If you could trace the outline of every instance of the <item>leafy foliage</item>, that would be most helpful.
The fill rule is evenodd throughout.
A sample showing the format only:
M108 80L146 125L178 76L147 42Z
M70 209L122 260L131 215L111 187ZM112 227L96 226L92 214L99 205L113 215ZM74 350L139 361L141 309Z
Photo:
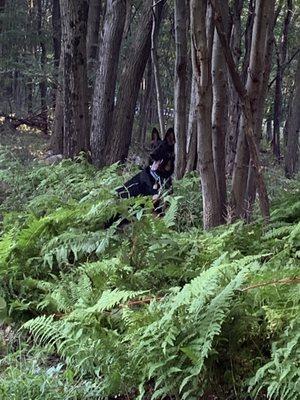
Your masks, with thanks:
M297 398L299 385L299 316L299 261L300 253L299 188L294 187L279 201L275 200L269 227L259 222L247 225L240 222L204 233L193 218L197 209L183 197L186 186L194 187L196 178L187 179L177 186L164 218L154 218L151 209L151 201L147 199L119 200L114 197L114 190L125 178L118 174L118 165L98 172L80 158L75 162L65 161L58 165L46 168L36 163L20 177L18 192L12 190L1 207L7 210L3 220L0 244L0 308L2 320L23 322L23 332L29 332L34 344L33 351L60 358L53 366L43 365L43 361L26 357L16 366L13 360L0 376L0 392L3 398L20 398L22 392L29 398L57 398L59 392L67 399L80 398L104 398L115 395L125 395L139 399L159 399L169 396L184 399L205 398L209 392L244 395L248 390L251 396L288 399ZM106 229L105 222L117 214L119 219ZM119 223L125 218L131 222L127 226ZM12 198L18 212L12 211ZM70 386L76 387L74 396ZM10 167L21 168L13 163Z

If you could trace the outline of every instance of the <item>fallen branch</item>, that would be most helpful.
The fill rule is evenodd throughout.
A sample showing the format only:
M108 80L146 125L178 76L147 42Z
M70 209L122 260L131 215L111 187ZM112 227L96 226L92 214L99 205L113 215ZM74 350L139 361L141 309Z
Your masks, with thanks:
M47 122L47 115L44 114L46 113L38 113L40 114L28 115L28 116L24 118L20 118L10 115L0 114L0 117L4 118L4 122L8 122L10 126L11 126L15 129L22 125L26 125L32 128L35 128L40 130L47 134L48 125Z
M244 292L250 290L261 287L264 287L269 285L286 284L300 284L300 277L294 277L290 278L284 278L282 279L265 282L260 283L246 287L240 290L240 291Z

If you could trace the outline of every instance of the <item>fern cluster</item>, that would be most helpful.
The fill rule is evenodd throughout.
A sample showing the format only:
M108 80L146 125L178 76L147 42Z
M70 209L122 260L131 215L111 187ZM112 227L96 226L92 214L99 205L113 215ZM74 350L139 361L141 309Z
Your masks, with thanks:
M248 225L240 222L207 232L202 231L194 217L196 211L183 196L186 186L194 187L195 178L188 178L177 188L164 218L154 218L150 199L117 200L113 192L123 179L118 173L118 165L98 172L81 159L74 162L67 161L52 167L34 166L28 173L31 180L22 202L16 201L16 213L9 204L9 199L21 199L14 190L1 206L5 211L0 242L0 317L2 321L23 323L22 332L29 332L37 348L57 357L63 366L56 376L66 373L80 386L78 398L105 398L115 395L125 395L139 399L160 399L169 396L179 399L196 399L213 391L221 397L234 393L241 398L248 393L253 398L266 395L271 399L297 399L299 391L299 315L300 217L299 188L295 188L274 204L269 227L259 221ZM0 391L3 399L12 398L13 392L5 382L5 377L11 383L19 370L13 365L0 380ZM105 230L105 222L117 215L131 222L121 229L117 221ZM30 380L34 378L29 360L24 360ZM44 398L37 392L31 392L29 397ZM21 385L13 385L14 389L23 390ZM73 396L65 392L66 399Z

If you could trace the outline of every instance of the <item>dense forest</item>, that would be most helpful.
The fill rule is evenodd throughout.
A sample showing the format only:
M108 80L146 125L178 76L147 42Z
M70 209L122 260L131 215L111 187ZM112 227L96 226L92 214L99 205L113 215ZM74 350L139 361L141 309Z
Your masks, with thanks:
M89 399L190 400L300 400L300 156L300 0L0 0L0 400L85 400Z

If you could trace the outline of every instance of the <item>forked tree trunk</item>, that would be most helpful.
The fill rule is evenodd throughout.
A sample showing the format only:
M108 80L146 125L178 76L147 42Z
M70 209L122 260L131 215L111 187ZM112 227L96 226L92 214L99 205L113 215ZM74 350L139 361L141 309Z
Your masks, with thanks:
M94 164L99 167L103 166L106 162L105 155L105 147L110 138L112 127L115 97L115 93L120 51L125 20L125 0L108 0L101 44L99 55L99 66L97 71L93 98L91 128L91 145L92 159Z
M88 0L61 0L60 4L62 19L62 36L64 53L63 84L64 126L63 153L68 157L74 157L81 151L87 151L89 147L88 99L87 76L86 41L88 6Z
M259 110L262 105L260 101L265 63L266 46L266 42L268 30L268 26L270 22L270 16L274 11L274 0L268 1L260 0L256 0L255 14L252 37L251 44L250 61L246 85L247 95L251 105L251 117L253 124L253 129L255 133L260 132L259 123ZM240 131L235 162L235 168L233 172L232 197L233 204L236 211L236 216L241 217L248 209L248 205L246 202L246 194L248 174L248 166L247 159L249 158L247 148L245 132ZM249 124L249 119L245 122L245 112L242 118L242 124ZM258 141L257 136L254 140ZM244 129L247 130L247 125Z
M147 126L149 118L151 101L151 95L153 88L153 77L151 59L149 58L146 70L144 75L145 83L145 88L143 91L143 95L140 114L139 122L139 126L137 131L136 140L140 145L144 145L146 137Z
M300 114L299 109L300 111L300 56L298 53L298 60L296 73L295 80L295 84L294 95L290 113L287 122L287 145L285 159L285 174L287 178L292 178L297 171L297 164L299 156L299 146Z
M212 102L211 62L209 57L211 50L208 46L208 38L206 32L206 20L207 2L202 0L191 0L191 20L192 50L193 73L195 77L197 90L199 95L198 99L197 110L198 140L198 162L200 173L203 201L203 224L205 230L221 224L221 212L213 161L212 138L212 126L211 122Z
M134 39L129 51L130 56L126 61L120 79L117 103L114 111L112 132L111 139L107 141L106 150L107 158L105 163L110 164L119 161L123 161L127 158L132 136L132 130L136 104L140 85L148 59L150 55L151 48L152 16L152 0L143 1L140 19ZM163 2L160 2L158 6L158 13L162 12Z
M174 127L176 140L175 147L175 175L177 179L181 179L185 173L186 165L186 146L187 124L186 112L187 106L187 4L185 0L175 0L175 40L176 50L175 73L174 104Z
M259 152L255 136L255 129L254 110L250 100L250 95L244 85L234 61L232 53L229 46L225 29L222 20L222 8L219 0L211 0L216 15L215 22L222 45L228 68L232 82L240 98L243 109L243 113L245 124L245 134L251 158L251 162L255 172L255 179L259 196L259 201L262 214L267 223L269 220L269 201L265 183L263 177L259 156ZM258 33L260 29L257 31L255 28L256 34L253 38L253 48L255 48L254 42L258 41L259 37ZM255 67L254 62L256 58L261 56L258 51L253 53L252 61ZM253 72L253 75L251 79L258 79L255 73L255 68L251 68L249 72ZM257 15L260 15L259 9L263 4L258 0L257 7Z

